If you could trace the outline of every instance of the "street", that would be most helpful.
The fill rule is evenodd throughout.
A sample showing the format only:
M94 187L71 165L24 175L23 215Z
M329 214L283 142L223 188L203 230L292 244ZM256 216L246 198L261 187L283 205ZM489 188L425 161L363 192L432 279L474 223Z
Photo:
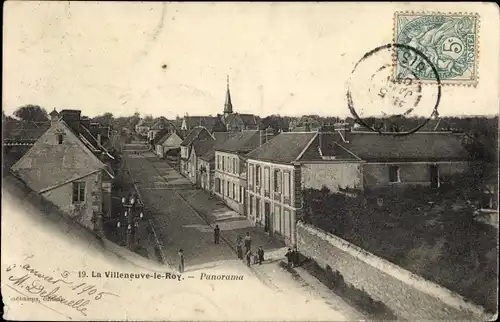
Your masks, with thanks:
M337 296L329 291L322 290L318 287L313 288L303 280L298 280L279 267L279 261L284 259L285 245L252 224L244 217L231 210L206 192L198 189L175 169L149 151L145 151L138 146L126 145L122 158L144 205L145 216L151 225L149 235L141 237L140 245L142 249L148 249L148 258L157 260L152 252L157 242L161 244L162 255L166 263L177 270L178 265L178 252L182 247L185 258L185 272L196 273L214 269L218 270L237 269L261 282L270 291L309 305L318 305L334 319L361 319L362 315ZM244 262L237 259L235 248L237 236L243 236L248 232L252 237L252 250L262 245L265 250L266 261L261 265L252 265L249 269ZM213 224L218 224L221 230L221 244L214 244Z
M155 162L148 160L141 154L130 154L125 157L128 168L144 204L146 215L151 221L157 236L163 247L164 254L169 264L176 264L179 249L183 249L186 263L186 267L202 264L207 262L234 259L235 255L230 247L226 243L214 244L213 239L213 231L199 215L191 209L187 203L177 194L176 189L194 189L189 181L178 173L163 161Z

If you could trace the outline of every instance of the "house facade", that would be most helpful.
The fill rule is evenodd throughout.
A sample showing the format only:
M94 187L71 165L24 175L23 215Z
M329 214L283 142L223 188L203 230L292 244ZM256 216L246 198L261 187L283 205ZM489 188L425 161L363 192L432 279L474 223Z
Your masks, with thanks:
M171 122L164 117L159 117L148 130L147 134L147 138L149 142L155 139L155 138L160 131L164 131L166 133L171 133L175 131L175 128Z
M172 133L167 133L159 139L156 145L155 153L160 157L164 157L168 151L175 149L180 149L181 144L183 140L179 134L175 132L170 132Z
M64 110L58 115L52 115L52 122L50 128L37 140L33 146L17 163L12 166L11 171L29 187L56 205L76 221L91 229L98 230L102 228L102 216L110 216L111 206L111 182L113 178L112 171L104 161L107 157L95 139L80 122L80 111Z
M190 152L190 156L188 159L188 170L187 174L188 178L191 182L201 188L202 172L202 163L200 159L203 155L205 155L208 151L212 150L215 144L215 140L212 136L204 139L196 139L193 143Z
M215 161L214 163L215 157L215 152L213 149L206 152L205 154L198 158L199 166L200 184L200 188L211 193L213 189L214 185Z
M192 165L190 167L188 162L191 154L191 149L194 142L196 139L202 140L210 138L214 138L212 134L204 127L195 127L189 132L180 145L180 172L187 177L191 176L189 174L193 169Z
M153 120L141 119L137 125L135 126L135 130L138 134L142 135L147 136L150 128L153 124L152 125Z
M243 215L247 214L247 169L246 154L271 139L273 135L271 131L270 132L255 130L257 131L244 131L236 133L222 145L215 148L215 166L213 192L226 203L229 207Z
M280 236L289 244L295 244L294 226L297 219L301 214L302 204L302 190L307 188L320 189L326 186L332 193L350 189L358 191L391 189L413 185L428 185L439 187L441 176L465 171L467 164L467 154L456 135L448 132L416 133L410 136L383 136L377 133L365 132L350 133L346 128L330 131L306 132L295 132L281 133L275 138L248 154L248 217L266 230Z

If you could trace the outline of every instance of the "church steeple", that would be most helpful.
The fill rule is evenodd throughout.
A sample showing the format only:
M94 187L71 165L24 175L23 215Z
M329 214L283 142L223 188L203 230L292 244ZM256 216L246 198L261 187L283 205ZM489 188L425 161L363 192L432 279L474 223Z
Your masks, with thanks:
M233 109L232 105L230 92L229 85L229 76L227 76L227 85L226 98L224 106L224 115L226 116L233 113Z

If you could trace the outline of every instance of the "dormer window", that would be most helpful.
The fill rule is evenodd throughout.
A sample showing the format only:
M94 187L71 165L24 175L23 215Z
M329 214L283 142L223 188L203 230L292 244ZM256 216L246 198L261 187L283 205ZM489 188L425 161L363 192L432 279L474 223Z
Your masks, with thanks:
M56 135L57 139L57 143L59 144L62 144L63 142L63 136L62 134L58 134Z

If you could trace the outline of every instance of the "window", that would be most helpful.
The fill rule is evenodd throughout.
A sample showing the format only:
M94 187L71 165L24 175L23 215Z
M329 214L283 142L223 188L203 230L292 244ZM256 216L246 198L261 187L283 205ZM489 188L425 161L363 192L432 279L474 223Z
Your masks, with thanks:
M274 170L274 191L278 193L281 193L282 191L282 175L280 170Z
M74 182L73 185L73 203L80 203L85 201L85 182Z
M389 169L389 182L400 182L400 175L399 177L400 171L398 170L400 170L398 166L390 166Z
M265 167L264 170L264 183L265 185L264 190L269 192L270 190L270 169L267 167Z
M222 161L221 170L224 171L225 171L225 166L224 159L225 159L223 155L221 159L222 159Z
M63 135L61 134L57 134L57 140L58 144L62 144L63 142Z
M221 170L219 169L221 169L221 164L220 157L221 156L217 155L217 169Z
M288 197L290 196L290 172L286 171L284 173L284 195Z
M244 198L244 190L243 186L240 186L239 189L239 198L238 200L241 204L242 202L242 201Z
M232 187L232 199L235 200L236 198L236 186L233 182Z
M215 181L215 191L216 193L220 193L221 191L221 183L219 178L216 178Z
M230 183L231 182L227 182L227 185L226 196L229 197Z
M256 198L256 218L260 218L260 199L258 198Z
M254 197L252 196L250 196L249 201L249 212L252 216L253 214L253 205Z
M255 168L256 172L255 170L255 184L256 186L260 186L261 167L257 165Z
M250 181L250 187L253 187L255 184L255 179L253 175L253 165L248 165L248 177Z
M237 174L235 173L237 173L236 164L236 158L233 158L233 173Z

